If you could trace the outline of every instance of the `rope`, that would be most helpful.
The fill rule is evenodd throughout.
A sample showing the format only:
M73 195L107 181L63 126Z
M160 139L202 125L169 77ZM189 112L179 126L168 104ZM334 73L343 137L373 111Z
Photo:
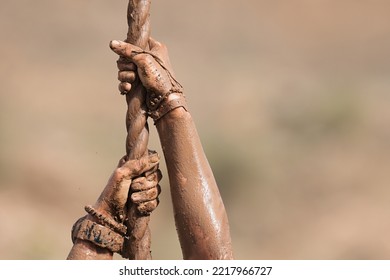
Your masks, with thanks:
M146 93L140 82L132 86L131 94L126 94L126 100L128 108L126 118L127 137L126 142L126 149L127 159L138 159L147 154L149 149L147 149L149 134L149 130L147 122L147 110L145 102ZM150 247L151 245L151 237L150 230L148 226L150 216L141 215L137 210L134 204L129 205L127 226L129 239L125 240L123 253L123 257L135 260L142 260L151 259ZM147 49L150 32L150 24L149 15L151 0L129 0L127 15L128 27L127 42L137 46L143 49Z

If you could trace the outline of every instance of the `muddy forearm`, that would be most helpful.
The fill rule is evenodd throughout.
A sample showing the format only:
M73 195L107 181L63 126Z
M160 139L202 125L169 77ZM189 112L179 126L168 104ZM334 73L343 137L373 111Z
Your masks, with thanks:
M168 170L176 224L181 245L184 259L232 259L231 243L228 220L220 194L211 169L205 155L193 121L189 113L182 108L177 108L166 115L156 123Z
M67 258L69 260L112 260L113 258L113 253L111 252L107 249L101 248L95 245L88 241L80 240L76 240L76 241L71 250Z
M77 239L79 238L73 238L73 234L74 226L72 229L72 238L74 243L67 257L67 260L111 260L113 257L113 253L106 248L102 248L91 242L87 240ZM97 220L89 215L87 215L85 219L93 222L97 222ZM80 218L75 225L80 221L84 218Z

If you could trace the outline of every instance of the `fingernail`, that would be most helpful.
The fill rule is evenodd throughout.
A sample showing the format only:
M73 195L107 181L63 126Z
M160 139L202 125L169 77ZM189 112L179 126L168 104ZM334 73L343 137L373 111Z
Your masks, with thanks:
M114 40L110 42L110 47L112 48L116 48L120 46L121 45L119 41L115 40Z

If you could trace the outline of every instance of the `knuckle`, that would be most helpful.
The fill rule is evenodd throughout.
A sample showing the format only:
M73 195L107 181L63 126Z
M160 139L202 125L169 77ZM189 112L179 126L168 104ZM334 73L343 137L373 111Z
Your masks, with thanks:
M156 187L154 188L153 188L149 190L147 195L148 195L149 200L154 199L158 196L158 191Z
M158 199L151 201L143 203L142 203L137 207L138 211L142 214L149 214L156 209L159 203Z
M149 161L148 157L144 157L140 159L139 162L139 169L142 170L143 170L148 167L149 163Z
M152 66L154 63L154 59L153 57L149 55L145 55L143 59L145 64L149 66Z
M124 170L121 168L117 168L114 172L114 178L118 180L122 179L125 175Z
M133 182L130 187L131 189L131 191L136 192L140 190L140 184L139 183L135 183Z
M134 179L131 185L131 189L134 191L139 191L143 189L144 189L145 182L145 178L144 177L140 177L135 179Z
M159 190L157 186L157 185L148 190L148 200L153 200L157 198L159 194Z
M121 82L118 87L119 91L122 92L127 92L131 90L131 84L127 82Z
M157 177L158 179L156 172L155 172L151 173L151 174L147 176L147 181L152 182L153 182L157 181Z

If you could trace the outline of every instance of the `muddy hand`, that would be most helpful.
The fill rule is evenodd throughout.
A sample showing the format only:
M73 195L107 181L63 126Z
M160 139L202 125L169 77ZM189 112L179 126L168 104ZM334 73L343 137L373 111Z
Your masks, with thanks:
M142 209L145 207L148 208L144 211L153 211L157 204L157 197L159 193L159 187L158 182L161 178L160 172L158 169L159 158L158 154L154 152L137 160L132 160L126 161L124 156L120 161L117 167L111 176L106 186L94 206L96 210L105 214L113 218L117 221L121 223L125 220L127 211L126 206L130 188L139 192L134 193L135 199L131 199ZM145 177L135 178L144 173L148 175Z
M148 215L155 210L159 203L158 197L161 191L161 187L158 183L162 178L162 174L157 165L154 169L146 173L144 177L139 177L133 180L130 189L131 194L130 197L131 202L137 205L137 209L141 215Z
M140 48L125 42L115 40L110 42L111 49L121 57L117 62L119 71L118 76L118 80L120 81L119 88L120 92L123 93L130 92L132 86L136 80L137 74L145 88L149 91L156 92L164 95L168 93L172 86L171 79L168 75L173 75L172 67L170 63L167 49L165 45L150 38L149 41L149 47L150 51L145 51Z

